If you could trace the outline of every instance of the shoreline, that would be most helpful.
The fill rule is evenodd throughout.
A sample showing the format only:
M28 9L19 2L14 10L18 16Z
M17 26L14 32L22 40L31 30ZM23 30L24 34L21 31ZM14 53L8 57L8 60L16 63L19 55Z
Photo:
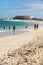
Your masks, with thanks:
M26 29L19 29L15 30L15 32L12 30L0 30L0 38L3 37L16 35L22 34L27 32L29 31L25 28ZM28 29L30 29L29 27Z
M31 20L24 20L16 19L14 20L2 20L5 21L12 21L23 22L43 22L43 21Z
M43 59L42 55L43 55L43 26L39 26L39 28L38 29L34 29L34 28L26 28L26 29L23 29L19 31L28 31L21 34L18 34L18 35L12 35L12 36L0 37L0 64L3 65L3 63L6 63L4 65L7 64L7 65L12 65L12 62L14 65L17 65L19 61L21 63L22 62L22 65L26 64L25 65L28 65L27 60L26 59L28 59L29 63L32 63L34 65L34 61L37 62L36 65L37 65L37 63L40 63L38 61L42 61L41 59ZM3 31L4 30L0 31L1 34L2 32L7 32L6 30ZM31 62L31 60L33 61ZM21 22L23 22L21 21ZM39 60L37 61L37 60ZM8 30L9 31L9 30ZM11 32L10 32L11 33ZM41 47L41 48L40 48ZM24 59L25 59L25 60ZM23 64L24 63L24 64ZM20 65L21 65L21 64Z
M36 41L36 36L38 35L42 36L40 35L43 33L43 29L42 31L43 27L39 27L39 29L38 30L30 29L26 29L24 30L29 31L27 32L22 34L9 36L4 37L0 38L0 48L1 52L0 53L0 58L1 56L1 55L6 54L10 49L12 52L13 48L14 50L17 49L26 44L33 42L34 38ZM36 35L36 34L37 34L37 35Z
M19 64L21 65L22 63L22 65L26 64L24 65L28 65L28 63L33 65L36 64L34 65L39 65L40 62L42 65L43 65L43 61L42 63L43 59L43 27L39 27L38 31L36 28L36 30L32 28L33 29L27 29L25 30L29 32L27 32L22 34L10 36L8 36L0 38L0 64L3 65L4 62L4 65L6 64L7 65L13 65L11 64L17 65L19 61ZM31 61L32 61L32 62L31 63Z

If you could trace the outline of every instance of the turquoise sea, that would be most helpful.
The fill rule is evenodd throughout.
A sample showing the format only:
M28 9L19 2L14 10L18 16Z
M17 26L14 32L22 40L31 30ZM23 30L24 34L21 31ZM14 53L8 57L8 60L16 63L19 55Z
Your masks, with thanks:
M27 27L25 26L32 27L33 27L35 23L38 23L40 27L41 26L43 25L42 21L41 23L39 22L22 22L10 21L4 21L0 20L0 30L3 30L4 25L5 27L5 29L8 30L10 26L10 29L12 29L15 24L16 28L17 29L21 29Z
M5 26L5 30L7 30L7 32L4 32L4 33L0 33L0 37L3 37L3 36L9 36L9 35L13 35L13 31L10 31L11 30L12 30L14 25L16 26L16 31L15 34L20 34L26 32L26 31L21 31L21 29L23 29L26 28L27 25L30 28L30 27L33 27L35 23L37 23L39 26L43 26L43 22L17 22L17 21L2 21L2 20L0 20L0 30L2 30L3 31L4 30L4 26ZM9 27L10 27L10 30L9 30ZM9 31L8 30L9 30Z
M27 26L31 27L31 25L32 27L34 23L32 22L26 23L28 22L22 22L10 21L0 21L0 30L3 30L4 25L6 30L10 28L9 27L12 29L15 24L16 28L17 29L21 29L26 27Z

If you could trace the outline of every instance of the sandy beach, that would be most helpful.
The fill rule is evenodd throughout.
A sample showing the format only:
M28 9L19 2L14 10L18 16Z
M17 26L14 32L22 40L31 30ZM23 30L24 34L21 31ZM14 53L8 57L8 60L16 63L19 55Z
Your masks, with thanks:
M0 65L43 65L43 0L0 0Z
M24 20L16 19L14 20L5 20L7 21L11 21L22 22L43 22L43 21L31 20Z
M32 39L34 36L33 31L34 33L34 29L23 29L23 31L28 31L26 32L21 34L9 36L4 37L0 38L0 48L7 50L14 49L16 49L21 46L25 44L25 43L28 44L25 42L29 42L34 41ZM2 32L3 32L3 31L2 30ZM2 42L2 40L3 40L3 41Z
M28 46L28 50L31 49L30 52L27 52L31 54L31 51L33 49L34 50L34 47L38 47L38 44L41 45L41 43L43 43L43 27L39 27L39 29L38 30L37 29L35 30L32 27L31 29L28 28L27 29L23 29L23 30L28 32L22 33L22 34L18 34L18 35L6 36L6 37L2 37L2 38L0 38L0 58L2 58L0 59L0 64L4 62L5 63L6 62L7 65L9 65L9 64L12 65L12 62L14 65L17 65L16 63L18 63L20 58L21 59L21 56L18 55L18 52L20 53L23 53L24 52L25 53L26 52L26 49L24 48L24 45L26 47ZM39 48L38 48L35 50L36 55L35 56L36 56L36 58L38 57L37 53L39 53L39 57L40 57L40 59L42 59L42 58L40 54L42 54L43 55L43 51L42 48L41 49L42 50L41 53L40 52ZM11 59L12 59L12 55L11 54L13 54L13 52L12 51L14 51L15 49L16 53L17 53L17 57L15 57L15 55L14 54L13 61L11 62ZM22 62L22 64L19 65L26 65L27 64L27 62L24 62L24 64L23 63L22 60L20 62ZM27 65L31 65L31 63L33 63L34 60L31 62L30 58L29 59L30 64ZM1 59L3 59L5 57L5 59L2 62ZM24 51L19 52L21 48L21 50L24 50ZM32 56L30 55L28 57L31 57L32 58ZM37 63L39 63L39 62L36 62L37 65L39 65L39 64L37 64ZM35 59L35 57L33 57L34 59L37 60L37 59ZM25 59L25 56L27 57L27 55L24 56ZM32 54L35 54L32 52ZM7 57L9 56L10 58ZM9 54L7 55L7 53ZM8 59L6 60L6 58ZM16 58L18 58L17 60ZM34 65L34 64L32 64L32 65ZM16 59L16 62L15 59ZM30 46L32 46L30 47ZM22 48L23 47L23 49ZM31 47L33 47L31 48ZM18 52L17 51L18 50ZM38 60L38 61L40 61ZM41 63L43 63L41 62ZM35 46L36 45L36 46ZM38 50L38 51L37 51ZM39 52L38 51L39 51ZM9 53L8 52L9 52ZM11 57L10 57L11 56ZM22 58L23 59L23 58ZM41 60L42 61L42 60ZM9 62L8 62L9 61ZM14 61L14 62L13 61ZM8 63L8 64L7 63ZM3 65L3 64L2 64ZM5 64L4 64L5 65ZM41 64L40 65L41 65Z
M31 43L29 42L33 42L33 41L36 37L34 36L41 35L43 32L43 27L39 27L39 29L37 30L32 29L34 28L28 29L23 29L24 31L28 31L26 32L21 34L9 36L4 37L0 38L0 50L1 48L0 56L1 54L2 53L2 55L7 51L5 50L11 50L16 49L24 45L24 44L28 44L28 42ZM4 52L1 51L6 51Z

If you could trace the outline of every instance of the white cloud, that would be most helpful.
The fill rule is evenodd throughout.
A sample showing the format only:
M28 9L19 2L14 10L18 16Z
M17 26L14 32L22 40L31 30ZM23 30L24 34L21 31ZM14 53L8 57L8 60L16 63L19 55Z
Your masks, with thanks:
M1 13L6 14L10 16L11 14L12 16L15 15L30 15L38 17L42 17L43 15L43 4L41 3L31 3L27 4L23 4L22 3L21 8L16 7L14 8L9 8L1 11L4 11Z
M6 13L19 13L26 12L24 13L28 12L31 12L36 11L34 12L39 11L43 11L43 4L41 3L36 3L32 2L34 3L23 4L21 5L21 9L20 7L10 8L3 10L5 14Z
M23 6L28 8L31 9L36 10L43 11L43 4L41 3L31 3L29 4L24 4Z

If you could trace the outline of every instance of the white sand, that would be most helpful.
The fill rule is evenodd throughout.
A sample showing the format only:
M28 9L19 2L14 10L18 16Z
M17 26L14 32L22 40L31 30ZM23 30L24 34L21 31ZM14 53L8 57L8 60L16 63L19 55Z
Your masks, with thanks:
M10 36L8 36L0 38L0 57L4 55L2 54L6 54L8 50L11 50L19 48L25 44L27 44L31 42L33 42L33 41L35 38L35 36L40 35L43 33L43 27L39 27L39 29L37 30L32 29L34 28L30 29L24 29L25 31L29 31L27 32L22 34Z
M12 21L21 22L43 22L43 21L33 20L24 20L17 19L13 20L3 20L7 22L7 21L11 21L10 22Z
M24 20L16 19L14 20L8 20L11 21L16 21L19 22L17 21L22 22L43 22L43 21L31 20Z
M17 65L18 62L21 62L22 64L19 65L27 65L27 64L29 65L43 65L43 27L39 27L39 29L38 30L35 30L33 28L30 28L30 29L23 29L23 31L27 31L27 32L18 35L6 36L6 37L2 37L2 38L0 38L0 58L3 58L4 53L6 55L8 51L11 51L11 52L15 50L16 51L16 55L17 57L14 56L13 58L11 57L10 59L9 58L7 58L7 55L6 58L3 60L0 59L0 63L1 65L6 65L7 64L7 65L12 65L12 62L13 62L13 65L14 65L15 62L15 65ZM21 21L22 22L23 21L23 22L37 22L36 20L14 20L14 21ZM26 49L24 48L22 50L24 51L21 51L21 49L20 48L25 45L27 48ZM29 56L25 55L26 52L29 51L30 49ZM19 56L20 53L19 50L21 51L23 57ZM24 60L26 58L28 59L28 62L24 62ZM0 33L6 32L6 30L5 31L0 31ZM31 48L30 47L29 44L31 44L32 43ZM16 51L16 49L18 49L18 52ZM39 20L38 22L40 22ZM28 45L28 47L26 45ZM40 49L39 47L41 47ZM31 51L33 52L31 53ZM11 53L12 55L13 53ZM30 64L28 64L29 62ZM41 43L42 43L42 46ZM3 63L6 63L6 64ZM35 44L35 43L37 43ZM25 44L27 44L25 45ZM26 50L27 49L27 51ZM31 54L33 54L31 55ZM20 60L20 59L22 59ZM13 21L13 20L12 20ZM43 21L42 21L43 22ZM29 48L28 47L29 47ZM36 49L35 48L36 48ZM10 52L9 53L10 53ZM19 54L18 54L19 53ZM6 58L7 58L7 59ZM23 61L23 62L22 61ZM23 62L24 62L24 63ZM7 63L8 63L8 64Z

